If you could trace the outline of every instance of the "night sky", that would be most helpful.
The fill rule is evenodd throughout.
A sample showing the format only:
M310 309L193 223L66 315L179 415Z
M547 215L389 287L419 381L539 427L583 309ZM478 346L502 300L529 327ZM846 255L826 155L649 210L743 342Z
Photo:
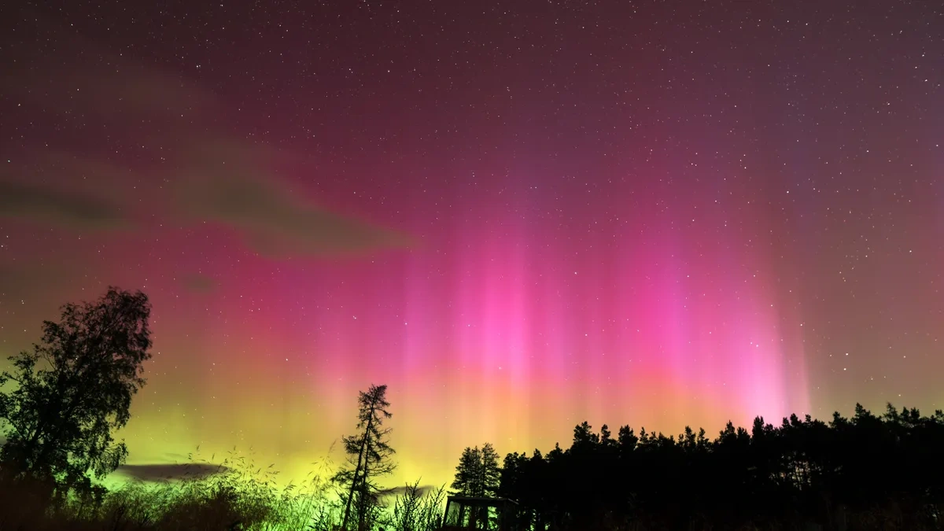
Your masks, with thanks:
M757 414L774 423L793 412L826 419L836 410L849 415L856 401L881 412L887 401L929 412L944 405L944 8L937 1L418 1L238 2L38 2L3 6L0 27L0 353L4 358L38 340L41 320L57 318L60 303L98 298L109 285L145 290L153 302L154 358L145 366L149 383L134 401L126 437L132 463L159 465L183 460L199 444L204 455L236 447L296 478L354 426L357 390L388 383L399 471L387 481L447 482L463 447L491 441L501 454L569 444L573 426L583 420L679 433L687 423L716 435L728 418L744 426Z

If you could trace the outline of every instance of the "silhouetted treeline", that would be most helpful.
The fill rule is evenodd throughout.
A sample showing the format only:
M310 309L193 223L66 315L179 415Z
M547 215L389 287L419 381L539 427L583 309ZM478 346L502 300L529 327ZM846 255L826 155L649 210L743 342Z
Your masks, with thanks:
M624 425L614 435L604 424L598 434L585 422L575 427L572 445L565 450L558 446L544 456L536 449L532 455L510 453L504 459L499 494L517 500L522 505L522 529L560 530L629 529L857 529L942 529L944 501L944 415L940 410L925 418L915 409L896 410L891 404L880 417L858 405L851 420L835 414L829 423L793 415L776 427L756 417L751 431L729 425L713 440L688 428L678 436L639 432Z

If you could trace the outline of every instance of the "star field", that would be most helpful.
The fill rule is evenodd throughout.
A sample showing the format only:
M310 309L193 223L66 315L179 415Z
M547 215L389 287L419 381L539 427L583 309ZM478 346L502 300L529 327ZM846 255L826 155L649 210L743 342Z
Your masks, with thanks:
M154 302L155 353L125 433L133 463L171 462L193 450L251 446L289 474L299 474L352 426L356 393L372 382L389 384L401 478L446 479L463 447L489 440L501 453L551 447L582 420L678 433L687 424L713 430L762 415L775 423L786 414L850 412L856 402L881 411L886 401L930 411L944 406L938 374L944 372L944 124L944 9L934 2L673 2L288 2L156 3L29 2L5 8L0 57L0 355L10 355L38 338L39 327L64 302L95 297L109 285L143 289Z

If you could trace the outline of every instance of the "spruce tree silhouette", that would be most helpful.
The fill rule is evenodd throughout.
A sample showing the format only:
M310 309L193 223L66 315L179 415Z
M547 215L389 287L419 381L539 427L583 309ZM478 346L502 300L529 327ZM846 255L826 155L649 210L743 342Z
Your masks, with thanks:
M348 530L352 508L356 511L358 531L363 531L371 525L369 521L376 506L379 489L374 480L379 476L391 473L396 468L392 458L395 451L389 444L389 434L392 428L383 428L384 420L391 418L392 414L388 410L390 404L386 399L387 385L371 385L367 392L359 392L358 427L361 431L356 435L343 437L344 448L348 456L348 467L341 470L334 476L333 480L347 488L342 524L342 529Z
M452 485L453 493L461 496L480 497L493 497L499 494L501 479L501 469L499 465L499 456L491 443L485 443L481 449L477 447L466 447L461 454ZM487 507L474 508L470 513L470 526L475 529L479 522L487 521L488 517Z
M481 475L482 462L481 457L481 450L477 447L466 447L461 454L459 464L457 465L454 480L451 486L453 493L463 496L478 496L482 495L482 491L480 487L479 479Z
M481 449L477 447L466 447L461 454L452 485L453 492L458 495L475 497L494 496L498 494L501 478L501 469L499 465L499 455L490 443L485 443Z
M492 497L497 496L500 483L500 470L499 461L500 457L491 443L484 443L481 452L481 475L479 481L482 495Z

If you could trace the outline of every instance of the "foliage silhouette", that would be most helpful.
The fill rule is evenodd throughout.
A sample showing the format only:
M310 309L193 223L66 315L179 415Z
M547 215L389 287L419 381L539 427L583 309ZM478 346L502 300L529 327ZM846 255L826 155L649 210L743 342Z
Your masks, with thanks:
M207 477L204 470L209 464L192 455L185 468L193 468L180 479L155 483L135 481L108 493L101 505L85 505L75 498L36 519L36 511L0 511L0 529L25 529L41 531L121 529L125 531L258 530L289 529L293 530L330 531L336 528L343 506L335 497L329 480L334 468L324 459L303 483L281 486L276 485L277 473L271 467L257 466L251 454L237 453L234 448L218 466L219 473ZM16 493L0 483L0 500L7 501L7 495Z
M140 292L131 293L111 287L98 301L63 305L59 322L44 321L41 343L11 358L13 370L0 373L0 389L11 383L13 390L0 392L0 417L6 424L6 441L0 453L4 476L11 479L31 482L42 497L50 497L60 504L69 493L99 501L105 490L93 484L88 475L101 478L116 469L126 458L128 452L123 443L113 444L112 430L123 427L130 418L129 408L133 396L144 384L142 363L150 358L151 337L148 322L151 308L147 296Z
M387 524L390 531L438 531L442 508L446 499L446 491L444 486L432 492L424 493L418 481L406 485L405 491L395 499L391 515Z

